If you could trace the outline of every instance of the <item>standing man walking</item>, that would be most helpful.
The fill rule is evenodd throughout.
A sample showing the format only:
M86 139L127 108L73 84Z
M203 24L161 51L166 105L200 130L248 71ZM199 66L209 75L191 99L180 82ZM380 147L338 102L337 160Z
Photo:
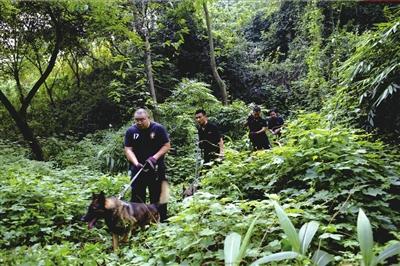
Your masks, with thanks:
M222 136L219 131L217 126L209 122L206 112L202 109L200 109L195 112L195 119L198 124L199 146L203 151L203 157L205 164L217 158L223 158L224 154L224 144Z
M252 144L254 150L270 149L270 144L268 138L266 134L267 124L266 120L261 117L261 109L259 106L255 106L251 114L247 119L247 121L245 125L249 127L249 138Z
M132 189L131 202L135 202L146 203L146 190L148 187L149 193L150 203L158 203L162 193L167 193L168 186L165 173L166 169L164 161L164 156L169 150L171 146L168 134L164 126L150 120L149 114L146 110L141 108L135 111L134 116L135 124L130 127L126 132L125 136L124 147L125 154L130 164L132 178L141 168L146 167L132 184ZM160 211L160 217L161 221L167 220L167 204L161 206Z

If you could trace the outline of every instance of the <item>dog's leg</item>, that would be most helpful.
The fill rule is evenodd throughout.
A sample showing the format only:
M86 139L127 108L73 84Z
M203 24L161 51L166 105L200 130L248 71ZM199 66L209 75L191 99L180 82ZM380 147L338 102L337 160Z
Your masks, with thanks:
M127 243L128 241L129 235L129 231L125 234L124 234L123 238L121 240L122 243Z
M135 224L133 225L132 226L130 232L132 236L134 235L136 231L138 226Z
M114 251L117 251L118 249L119 241L119 237L118 235L113 233L112 236L112 246Z

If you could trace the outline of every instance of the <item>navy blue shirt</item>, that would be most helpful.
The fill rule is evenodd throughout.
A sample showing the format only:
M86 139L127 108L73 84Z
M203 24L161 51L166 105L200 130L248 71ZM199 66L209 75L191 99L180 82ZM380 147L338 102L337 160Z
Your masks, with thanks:
M145 129L140 129L135 125L131 126L127 131L125 135L125 139L124 143L125 147L131 147L136 157L140 163L144 164L147 159L152 156L160 150L162 146L169 142L168 134L166 130L162 125L155 122L150 122L150 126ZM160 166L164 164L164 157L158 158L157 164Z
M268 123L268 128L270 129L274 129L278 128L284 124L284 121L282 117L278 116L275 118L269 118Z

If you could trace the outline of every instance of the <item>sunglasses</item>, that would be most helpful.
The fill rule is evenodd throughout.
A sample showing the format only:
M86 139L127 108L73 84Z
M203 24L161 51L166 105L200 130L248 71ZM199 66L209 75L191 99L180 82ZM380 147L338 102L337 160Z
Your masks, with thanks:
M145 121L147 119L145 118L135 118L133 119L137 122Z

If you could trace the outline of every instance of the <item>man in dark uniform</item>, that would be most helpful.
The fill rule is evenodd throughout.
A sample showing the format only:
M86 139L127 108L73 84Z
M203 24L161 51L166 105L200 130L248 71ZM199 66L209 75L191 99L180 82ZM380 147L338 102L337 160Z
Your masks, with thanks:
M203 158L205 163L209 162L217 158L223 158L224 154L224 144L223 139L216 125L209 122L205 110L200 109L195 112L195 117L198 124L199 147L203 150Z
M281 130L284 123L284 121L282 117L278 115L277 111L276 109L272 109L269 113L270 116L268 120L268 128L272 134L278 136L278 138L281 134Z
M259 106L255 106L252 113L247 119L246 126L250 127L249 128L249 138L255 150L268 149L270 149L270 144L267 136L265 130L266 132L267 125L266 120L261 117L261 109Z
M130 127L126 132L125 137L124 147L125 155L130 163L130 167L132 174L132 178L145 164L145 169L141 172L137 178L132 184L132 189L131 202L135 202L146 203L146 189L149 189L150 204L159 202L161 191L167 183L165 173L166 169L164 161L164 156L171 148L168 134L166 130L162 125L150 120L148 113L145 109L138 109L134 114L135 124ZM164 204L160 210L160 216L162 222L167 218L167 206Z

